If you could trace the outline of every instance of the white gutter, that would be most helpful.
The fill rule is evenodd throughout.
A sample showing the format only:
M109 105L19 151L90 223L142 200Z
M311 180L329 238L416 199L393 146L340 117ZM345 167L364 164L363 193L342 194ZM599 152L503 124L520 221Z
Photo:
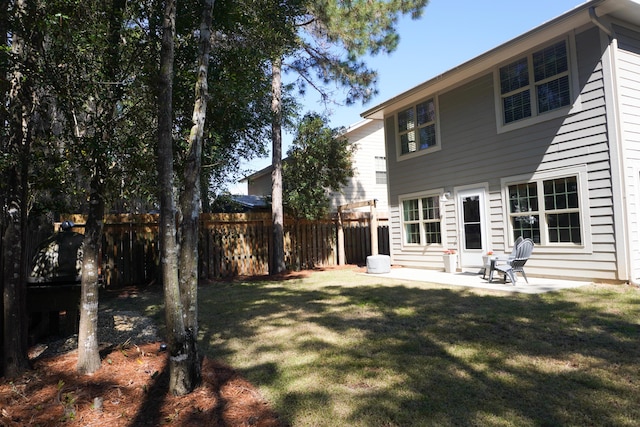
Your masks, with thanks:
M610 37L612 37L613 33L611 29L602 22L597 15L595 11L595 6L592 6L588 9L590 20L604 32Z

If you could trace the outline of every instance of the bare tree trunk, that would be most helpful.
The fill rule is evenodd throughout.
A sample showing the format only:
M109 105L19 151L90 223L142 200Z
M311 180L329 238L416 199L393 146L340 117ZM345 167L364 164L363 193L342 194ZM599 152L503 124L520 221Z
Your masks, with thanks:
M272 215L273 237L273 245L271 253L270 274L274 275L284 272L286 267L284 260L284 226L282 174L282 97L281 70L282 58L277 58L272 65L272 165L273 169L272 174Z
M89 145L94 149L93 159L94 165L90 182L89 211L85 231L83 246L83 261L81 285L80 314L80 320L78 340L78 352L77 371L82 374L90 374L99 369L101 365L99 351L98 328L99 290L99 259L103 228L103 220L105 208L105 182L107 178L107 161L104 155L104 148L109 146L113 137L112 130L107 123L100 131L102 138ZM113 0L109 14L109 42L104 61L103 72L108 76L110 81L116 81L119 64L119 46L123 12L126 2L122 0ZM121 98L122 90L117 86L108 86L107 93L96 110L102 114L111 115L103 122L108 123L117 116L117 103Z
M182 306L186 311L184 316L188 339L192 341L186 344L189 350L187 362L189 372L184 380L191 382L184 387L192 391L201 381L201 362L197 349L198 321L197 293L198 285L198 262L199 218L201 211L201 170L202 148L208 93L207 81L209 60L211 24L214 0L205 0L202 12L202 17L200 29L200 50L193 116L193 125L191 129L184 173L184 189L181 199L181 211L182 215L179 275Z
M8 213L5 217L5 227L3 239L3 297L4 314L3 323L3 359L4 375L9 378L16 377L29 368L27 353L27 331L26 292L23 262L24 258L23 231L26 225L25 216L23 212L25 208L20 174L12 174L10 170L8 183L10 187L7 202Z
M102 183L105 172L101 172L103 165L96 164L91 183L89 209L84 234L80 308L80 319L78 339L78 352L77 371L82 374L89 374L98 370L101 364L98 343L98 326L99 286L98 268L99 262L99 249L102 237L104 210L104 201L103 197L104 191Z
M176 233L176 212L174 192L172 139L172 104L174 48L176 5L176 0L166 0L163 22L163 34L160 59L158 129L158 170L160 185L160 245L165 306L165 314L169 353L169 366L170 376L169 391L175 395L183 395L189 393L192 382L188 356L194 349L188 347L195 342L196 337L190 337L184 323L184 309L182 305L179 284L178 257L178 247Z
M7 195L1 185L0 188L0 271L3 272L0 276L0 335L0 360L0 378L4 373L4 294L4 272L8 271L4 267L4 258L3 241L5 229L5 223L9 222L8 215L5 211ZM9 21L9 4L8 0L0 0L0 45L4 46L8 46ZM6 79L0 79L0 95L5 103L8 99L9 89L9 85ZM7 152L8 148L8 137L7 132L0 133L0 148L3 152ZM9 72L8 64L4 61L0 61L0 75L7 76ZM8 123L10 119L6 109L0 109L0 122L4 123ZM2 173L8 171L0 170L0 177L6 185L8 181Z
M21 68L26 58L26 48L25 41L18 30L12 34L12 54L17 60L12 73L9 97L10 121L11 130L8 142L7 152L12 153L13 164L6 170L7 190L6 205L3 210L5 228L3 238L3 306L4 311L3 332L3 364L5 377L16 377L29 367L27 352L27 324L25 270L25 237L27 213L28 178L28 163L30 147L29 122L30 105L29 96L25 94L26 89L26 81ZM14 6L16 23L22 23L25 16L25 4L23 0L18 0Z

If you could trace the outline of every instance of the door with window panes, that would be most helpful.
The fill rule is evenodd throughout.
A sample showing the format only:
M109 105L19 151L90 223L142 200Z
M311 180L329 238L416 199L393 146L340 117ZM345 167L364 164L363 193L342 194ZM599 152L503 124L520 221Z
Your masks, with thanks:
M457 192L458 215L459 221L459 235L460 265L462 268L467 267L481 267L483 264L482 256L486 251L486 223L485 188L477 188Z

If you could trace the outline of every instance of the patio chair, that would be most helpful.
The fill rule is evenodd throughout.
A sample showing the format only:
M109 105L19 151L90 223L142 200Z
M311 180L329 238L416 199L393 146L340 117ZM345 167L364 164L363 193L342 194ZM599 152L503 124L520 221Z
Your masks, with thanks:
M509 254L493 255L488 258L489 264L483 266L483 279L485 279L486 273L486 269L489 268L489 279L491 282L492 274L496 265L503 264L515 258L516 251L520 243L524 240L522 236L519 236L514 243L512 252Z
M516 273L520 273L528 284L528 280L524 271L524 266L531 255L535 243L530 239L524 239L522 243L518 247L514 258L508 261L504 264L495 266L495 270L503 272L503 282L506 283L506 277L509 276L511 283L515 285L517 281Z

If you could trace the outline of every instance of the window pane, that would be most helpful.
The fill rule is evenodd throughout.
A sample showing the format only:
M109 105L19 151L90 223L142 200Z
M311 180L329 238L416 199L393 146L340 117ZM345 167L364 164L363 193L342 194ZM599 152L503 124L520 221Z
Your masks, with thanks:
M435 125L432 124L422 128L419 130L420 140L420 149L425 149L432 146L436 145L435 129Z
M571 209L578 209L577 177L566 177L557 179L544 181L543 186L544 190L545 210Z
M513 122L531 116L531 107L530 94L529 90L526 90L507 97L503 98L504 120L505 124Z
M527 183L525 184L521 184L509 186L509 205L510 213L529 212L538 211L537 188L536 183Z
M470 222L479 222L481 217L480 214L480 205L478 196L469 196L463 198L463 220L465 223Z
M437 197L431 197L427 198L423 198L422 201L423 219L425 220L432 219L430 220L436 219L440 220L439 206L439 202Z
M436 222L429 222L424 224L425 232L425 242L428 244L441 244L441 238L440 221Z
M419 126L429 122L435 122L435 105L433 99L432 99L421 103L416 106L417 114L417 125Z
M567 242L581 244L580 222L578 213L568 213L566 214L548 214L547 219L549 231L549 241L553 243Z
M501 94L505 94L523 87L529 85L528 62L526 57L521 59L501 68L500 71L500 76Z
M564 76L560 78L537 86L538 106L538 112L542 113L556 109L570 104L569 76Z
M417 198L413 200L407 200L403 201L403 213L404 221L415 221L419 220L418 202Z
M533 54L534 77L536 82L552 77L558 74L566 72L568 69L568 62L566 45L564 41L562 41Z
M412 131L407 133L400 136L401 142L401 146L402 154L411 153L417 151L417 145L415 139L415 133L416 132Z
M387 158L379 156L375 156L376 184L387 184L386 159Z
M415 244L419 244L420 242L420 229L419 224L405 224L406 236L407 243Z
M414 113L413 107L402 112L398 113L398 130L401 132L409 130L415 128Z
M540 223L538 215L531 215L527 216L518 216L512 217L512 224L514 236L521 236L524 238L531 238L536 244L540 244Z
M465 249L482 249L481 235L481 231L480 224L476 223L473 223L464 225L465 245Z

